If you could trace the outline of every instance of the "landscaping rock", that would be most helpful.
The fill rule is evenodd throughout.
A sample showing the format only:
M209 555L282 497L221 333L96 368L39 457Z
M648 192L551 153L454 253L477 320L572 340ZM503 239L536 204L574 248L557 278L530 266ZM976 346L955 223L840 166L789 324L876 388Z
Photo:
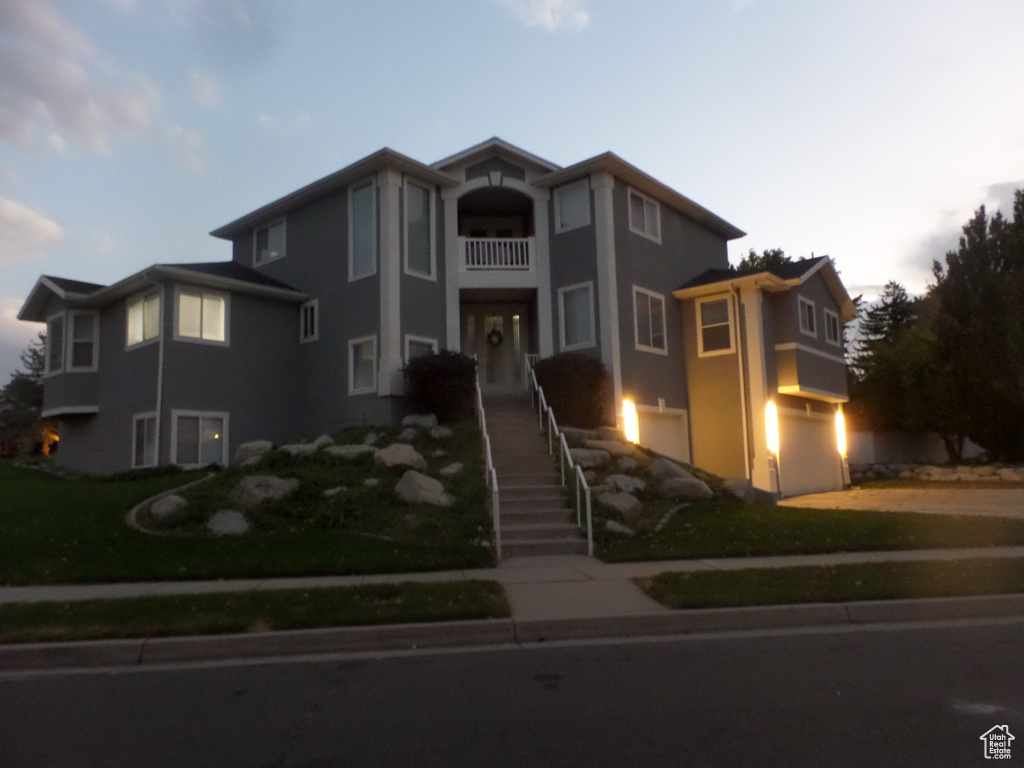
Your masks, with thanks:
M302 443L300 444L290 444L280 446L279 450L287 452L289 455L297 457L302 456L312 456L320 447L313 443Z
M602 441L624 441L624 435L618 428L603 426L598 428L597 433L598 439Z
M436 415L432 414L426 414L424 415L409 415L403 418L401 424L404 427L420 427L426 429L435 428L438 424Z
M446 426L436 426L430 430L430 436L435 439L440 440L448 439L452 436L453 432L451 428Z
M463 464L459 462L454 463L450 464L440 470L439 474L443 476L451 476L456 474L460 472L463 466Z
M607 451L585 448L570 448L569 452L575 464L579 465L584 470L602 466L610 461L610 455Z
M565 435L567 441L575 439L576 440L583 441L593 439L597 439L598 435L596 431L571 427L560 427L560 431Z
M629 493L602 493L597 496L598 503L616 512L627 522L632 522L639 518L642 511L642 503L635 497Z
M366 434L363 439L363 444L373 446L377 444L381 440L382 436L381 434L375 431L371 431Z
M206 524L207 529L216 536L229 536L242 535L246 533L251 529L248 521L242 513L232 510L220 510L214 514Z
M634 530L614 520L605 520L605 529L610 532L613 533L626 536L634 536Z
M370 445L349 445L337 445L331 446L325 449L329 454L351 460L367 454L375 453L376 449Z
M660 458L653 461L650 466L650 471L652 476L659 479L674 478L695 479L692 474L671 460L663 458Z
M247 510L257 507L266 502L279 500L293 493L299 486L299 479L287 479L274 476L266 476L252 475L242 479L232 491L229 497L233 504Z
M643 491L646 487L646 483L640 479L621 474L614 474L606 477L605 482L614 485L618 491L631 494Z
M328 498L332 497L345 490L345 488L341 486L325 490L323 493L323 497Z
M991 466L983 465L974 468L974 473L981 478L988 478L997 474L997 469Z
M319 447L325 447L334 445L335 443L334 439L330 436L326 434L322 434L313 441L313 444Z
M692 501L713 498L713 492L704 482L694 478L675 477L666 479L661 486L660 492L665 498Z
M444 492L443 485L437 480L410 469L402 477L395 486L395 495L401 500L409 504L424 503L444 507L450 506L454 501L453 497Z
M616 468L623 472L627 473L635 471L639 468L639 462L634 458L630 456L621 456L616 459L615 464Z
M752 484L750 480L746 478L733 478L726 481L726 490L736 498L747 503L753 503L755 498Z
M1010 468L1004 468L997 470L997 476L1005 481L1018 482L1024 481L1024 472Z
M183 498L174 494L170 494L159 499L152 504L149 511L150 515L154 521L162 523L170 522L175 518L183 516L182 510L189 503Z
M370 488L377 488L380 484L380 480L376 478L369 478L363 481L363 486Z
M373 454L376 462L390 469L398 471L404 471L410 469L425 470L427 465L426 460L410 445L402 443L395 443L385 448L378 450Z
M410 427L405 429L399 434L398 439L403 442L408 442L415 439L418 435L418 431L414 428Z
M587 440L585 443L586 448L605 451L611 456L631 456L636 453L636 449L632 444L614 440Z
M271 441L265 440L257 440L244 443L238 446L235 455L235 464L244 464L253 459L258 460L273 449L273 445Z

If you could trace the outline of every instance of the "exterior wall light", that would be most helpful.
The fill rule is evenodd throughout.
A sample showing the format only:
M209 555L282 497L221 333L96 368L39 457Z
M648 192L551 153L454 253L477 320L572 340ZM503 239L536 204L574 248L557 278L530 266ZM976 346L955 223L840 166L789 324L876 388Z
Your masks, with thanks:
M844 412L840 409L835 413L835 422L837 445L838 452L843 458L847 458L847 445Z
M774 402L770 401L766 404L765 410L767 447L769 452L777 457L779 453L779 430L778 413L777 408Z
M623 426L625 438L630 442L636 444L639 442L639 427L636 407L633 401L627 399L623 401L623 416L624 424Z

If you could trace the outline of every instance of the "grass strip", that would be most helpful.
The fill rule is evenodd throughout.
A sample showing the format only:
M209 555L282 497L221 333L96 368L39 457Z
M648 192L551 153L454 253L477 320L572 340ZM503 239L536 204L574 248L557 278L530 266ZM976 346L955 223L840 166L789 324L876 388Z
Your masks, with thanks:
M1024 592L1024 559L1005 558L853 564L752 569L732 571L668 572L650 578L637 580L637 584L650 596L667 607L675 609L711 608L782 604L840 602L1002 594Z
M0 605L0 643L14 643L258 632L310 628L502 618L510 617L510 609L501 586L493 580L425 583L407 582L347 587L198 594L121 599Z

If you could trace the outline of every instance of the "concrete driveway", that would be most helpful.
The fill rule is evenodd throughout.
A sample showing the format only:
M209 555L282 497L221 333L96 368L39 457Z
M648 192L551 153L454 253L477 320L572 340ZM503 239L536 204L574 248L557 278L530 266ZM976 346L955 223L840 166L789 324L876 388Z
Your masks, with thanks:
M1017 487L1004 489L955 487L919 489L909 488L887 489L855 489L839 492L812 494L785 499L779 502L780 506L808 508L870 510L929 513L936 514L998 516L1024 518L1024 488Z

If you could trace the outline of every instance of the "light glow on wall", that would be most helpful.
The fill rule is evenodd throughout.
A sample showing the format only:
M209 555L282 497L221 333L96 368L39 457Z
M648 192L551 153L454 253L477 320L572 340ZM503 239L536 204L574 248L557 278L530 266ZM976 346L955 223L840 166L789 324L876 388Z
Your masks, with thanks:
M769 401L766 405L765 410L767 447L770 453L778 457L779 451L779 429L777 408L774 402Z
M845 422L843 411L841 409L836 411L835 420L838 453L845 458L847 455L847 446Z
M638 418L635 404L630 400L623 400L623 407L624 432L626 439L630 442L635 444L639 442L639 429Z

